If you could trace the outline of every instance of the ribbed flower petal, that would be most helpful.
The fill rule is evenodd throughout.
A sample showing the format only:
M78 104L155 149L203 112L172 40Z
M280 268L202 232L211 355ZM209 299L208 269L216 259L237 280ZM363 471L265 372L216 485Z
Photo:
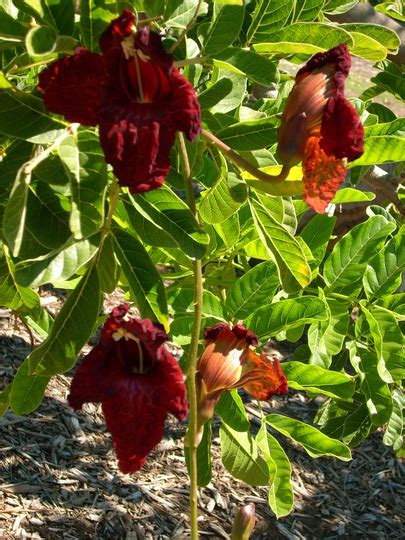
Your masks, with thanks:
M259 355L253 351L248 351L248 359L245 374L240 381L240 385L256 399L261 400L267 400L274 395L282 395L286 393L288 389L287 380L282 370L279 362L277 358L270 358L264 354Z
M105 154L106 161L111 164L116 175L121 185L128 186L133 193L140 193L158 188L162 185L169 171L170 165L169 154L175 140L176 128L170 109L167 104L134 103L125 108L105 108L100 119L100 141Z
M102 87L106 78L105 66L102 56L83 49L78 49L73 56L68 56L51 64L48 68L40 72L38 90L44 93L44 102L47 109L54 113L62 115L71 122L75 122L94 127L98 122L97 112L100 106L102 95Z
M338 159L347 158L350 162L360 157L364 151L364 128L356 111L352 104L342 95L339 95L330 99L327 104L322 121L320 145L327 155L333 155Z

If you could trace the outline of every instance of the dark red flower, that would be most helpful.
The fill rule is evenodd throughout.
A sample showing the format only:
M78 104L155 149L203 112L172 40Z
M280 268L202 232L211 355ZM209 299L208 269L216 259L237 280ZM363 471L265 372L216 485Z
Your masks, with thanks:
M184 378L176 360L166 349L163 344L168 338L163 329L148 319L144 320L126 316L130 306L126 304L114 308L102 330L100 341L83 360L72 381L68 402L75 409L81 409L85 402L101 402L107 426L112 435L121 471L125 473L135 472L141 468L147 456L162 438L164 425L168 413L175 415L180 421L185 419L188 410Z
M327 205L333 198L339 186L343 182L347 171L343 160L353 161L361 156L364 150L364 130L358 115L354 108L345 98L344 89L345 80L348 75L351 64L350 54L346 45L342 44L324 53L319 53L312 57L304 67L298 71L295 84L287 100L278 135L278 153L284 165L291 167L302 161L304 174L304 197L308 205L312 207L318 212L324 212Z
M43 92L45 105L50 111L63 115L67 120L93 126L99 124L100 140L107 162L111 164L121 185L130 187L132 192L139 193L160 187L167 175L170 167L169 152L174 143L176 131L183 131L189 140L193 140L201 129L200 110L193 87L179 72L173 64L172 56L164 50L160 36L146 27L135 27L135 15L126 8L120 17L112 21L100 38L101 56L79 47L74 55L55 62L40 74L38 89Z
M254 397L259 400L267 400L273 395L287 393L287 380L281 369L279 361L264 353L260 355L256 353L254 349L258 343L257 336L239 324L232 327L225 323L219 323L206 329L204 333L205 347L197 363L198 413L198 439L201 438L203 424L213 416L215 406L223 392L236 388L242 387Z

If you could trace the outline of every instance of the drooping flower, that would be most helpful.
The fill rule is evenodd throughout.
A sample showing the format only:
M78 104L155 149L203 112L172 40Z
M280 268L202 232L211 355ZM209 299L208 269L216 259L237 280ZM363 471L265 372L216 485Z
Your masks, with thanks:
M327 205L333 198L339 186L343 181L347 172L344 160L352 161L360 157L364 150L364 130L357 112L345 97L344 87L351 65L351 59L347 46L342 44L323 53L315 54L297 74L295 84L287 100L278 134L278 153L284 166L291 167L302 161L304 176L304 198L308 205L318 212L324 212Z
M168 413L174 414L180 421L185 419L188 409L184 379L176 360L165 348L164 343L168 338L162 327L148 319L144 320L127 316L128 303L114 308L102 329L100 341L83 360L72 381L68 402L75 409L81 409L85 402L101 402L108 430L111 432L121 471L125 473L135 472L141 468L147 456L162 438L164 425Z
M176 131L183 131L190 141L194 139L201 129L200 109L193 87L179 72L173 64L172 56L165 51L160 36L148 27L135 26L135 15L125 8L123 13L109 25L100 38L101 56L79 47L73 56L68 56L53 63L40 74L38 89L44 93L45 106L52 112L63 115L67 120L94 127L99 123L100 140L105 156L106 162L111 164L121 185L130 187L132 192L139 193L160 187L167 176L170 166L169 153L174 143Z
M258 344L257 336L238 323L232 327L225 323L220 323L205 329L204 333L205 347L197 363L198 419L197 418L198 429L197 440L199 441L202 435L202 429L206 421L214 415L214 408L223 392L236 388L242 387L254 397L259 400L267 400L275 394L285 394L287 390L287 380L281 369L279 361L264 353L260 355L256 353L254 349Z

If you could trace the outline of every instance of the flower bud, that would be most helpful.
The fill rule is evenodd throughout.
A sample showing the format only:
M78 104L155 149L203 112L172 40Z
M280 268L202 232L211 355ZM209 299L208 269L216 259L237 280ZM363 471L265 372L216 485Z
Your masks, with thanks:
M233 524L231 535L231 540L249 540L251 534L254 528L256 519L255 516L255 508L253 503L251 503L246 505L239 509L235 517Z

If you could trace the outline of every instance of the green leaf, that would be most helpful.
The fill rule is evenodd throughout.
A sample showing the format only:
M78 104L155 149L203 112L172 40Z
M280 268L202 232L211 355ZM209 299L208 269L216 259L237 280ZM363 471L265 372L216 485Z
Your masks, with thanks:
M354 446L358 444L368 436L372 425L368 410L366 404L362 403L353 411L328 420L322 427L322 432L331 437L339 437L344 439L347 444Z
M154 235L160 234L160 230L167 236L189 257L193 259L203 257L206 252L209 239L208 235L200 229L194 217L185 203L170 190L165 188L149 192L145 195L129 196L133 206L149 226L149 232L152 224L155 228ZM140 228L136 227L136 230L146 243L148 242L147 237L143 235ZM132 219L130 213L128 218Z
M318 18L320 11L324 4L324 0L297 0L296 3L295 9L292 15L292 21L301 20L309 20L311 21Z
M397 317L401 320L405 320L405 293L398 293L398 294L386 296L379 300L379 304L383 307L392 312Z
M28 54L34 58L45 57L55 52L57 35L55 30L48 26L36 26L29 31L26 36L25 43Z
M78 240L91 236L101 228L104 218L104 199L107 182L107 168L102 150L100 146L98 136L91 131L83 130L65 139L59 147L59 154L65 166L66 172L71 181L72 207L70 221L70 226L74 236Z
M244 407L243 402L236 389L223 393L215 407L215 413L222 419L224 423L237 432L245 432L249 430L250 424Z
M375 77L371 78L371 82L375 83L377 86L381 87L391 93L396 97L404 101L405 99L405 83L404 79L403 74L399 66L387 60L384 63L384 71L378 73Z
M114 249L128 283L131 293L135 300L139 309L142 318L149 317L162 323L167 327L168 313L167 303L164 285L160 275L153 264L148 254L142 244L136 239L128 233L118 228L114 228L112 234L114 242Z
M219 69L216 79L218 81L224 78L229 79L232 85L232 89L221 101L211 108L211 113L228 113L239 107L245 97L246 89L246 77L232 71L228 69Z
M281 331L285 331L289 329L298 327L303 324L327 319L327 311L325 303L318 297L308 295L286 300L282 300L273 304L261 306L248 319L247 325L251 331L258 335L259 339L265 340L275 335Z
M7 13L3 7L0 7L0 51L9 48L14 48L20 45L24 42L24 37L27 31L27 27Z
M214 64L227 69L233 68L235 72L246 75L251 80L262 85L270 85L279 81L279 75L276 64L268 59L254 52L234 47L230 47L221 52L217 51L211 54L214 58ZM221 66L222 62L226 63Z
M378 306L372 306L366 307L366 302L361 299L360 304L368 322L378 358L378 372L381 378L384 382L391 383L394 381L399 381L405 377L404 352L403 335L393 313L385 309Z
M0 89L0 132L4 135L21 139L40 144L42 143L46 144L54 141L62 132L61 130L66 126L63 123L51 118L45 111L42 100L29 94L25 93L14 88L7 88L5 89ZM19 119L18 123L15 118Z
M97 270L100 281L101 292L102 291L110 294L114 292L114 291L119 279L121 270L116 258L114 251L114 246L112 237L109 234L105 239L98 257Z
M202 439L197 449L197 485L201 487L207 486L210 482L212 478L212 469L211 450L212 432L211 421L208 421L204 426L204 430ZM184 450L187 468L190 474L189 461L189 448L185 446Z
M252 21L247 33L247 43L264 41L268 41L271 34L275 32L285 24L295 4L290 0L259 0L252 15Z
M246 202L248 194L246 183L238 177L234 172L227 173L226 166L221 167L221 173L215 183L203 197L199 207L199 212L204 222L210 224L221 223L225 221L235 213Z
M167 296L168 304L173 312L177 314L187 313L192 314L194 313L194 289L190 287L180 287L176 286L175 288L168 291ZM202 314L207 317L213 317L223 321L223 309L220 300L211 292L205 289L203 296Z
M392 396L393 400L393 405L392 412L385 431L383 439L384 444L392 446L395 451L400 450L404 445L404 436L403 438L404 426L403 409L405 409L405 397L401 389L397 388L394 388Z
M225 5L220 10L218 14L211 24L204 42L204 54L209 56L218 54L231 45L239 37L244 17L244 6L234 5Z
M108 2L108 0L99 0L96 2L92 0L80 0L80 25L83 43L86 47L92 51L99 51L98 40L101 34L106 28L113 18L117 17L117 4L114 2Z
M277 519L288 515L293 510L294 496L291 484L291 474L292 470L290 462L282 447L277 440L271 434L267 432L266 426L262 425L256 437L256 441L258 446L262 452L268 465L270 478L269 503L270 507L275 514Z
M240 235L240 227L239 218L237 213L235 213L222 223L214 224L214 228L217 233L220 237L228 250L235 246L239 239Z
M358 202L363 202L370 201L375 199L375 193L371 192L365 192L358 189L352 188L343 188L338 191L332 201L333 204L340 204Z
M258 198L269 214L292 235L295 234L297 226L297 218L293 202L291 197L282 197L261 193L257 193Z
M20 252L25 232L25 227L27 212L27 202L29 190L29 186L31 181L31 174L25 174L25 165L23 165L18 172L8 201L4 210L3 223L3 233L13 256L17 257Z
M5 414L9 407L10 403L10 397L11 393L12 383L10 383L1 391L0 392L0 417L1 417Z
M330 217L325 214L317 214L305 225L300 234L300 236L311 250L314 259L313 266L319 266L324 257L331 236L336 222L336 217Z
M279 285L279 283L276 266L272 261L266 261L254 267L236 281L227 294L226 307L228 314L235 319L242 320L249 316L259 306L271 301Z
M350 168L359 166L380 164L384 163L401 161L405 153L405 140L403 137L386 135L384 136L373 136L365 139L363 155L358 159L350 163Z
M333 291L338 293L346 291L353 291L356 285L362 278L370 257L370 253L374 253L385 237L395 229L395 225L389 222L382 216L377 215L371 217L365 222L354 227L336 243L332 252L326 261L324 267L324 278L329 291Z
M276 116L272 116L261 119L245 122L241 122L225 128L219 131L216 135L225 143L235 150L254 150L259 149L273 145L277 140L277 131L276 127L278 120Z
M78 285L71 293L55 319L50 333L47 339L28 356L29 373L34 377L38 375L49 376L66 371L73 366L81 349L93 333L95 324L99 313L101 301L98 276L94 267L90 266ZM14 388L13 387L12 398L13 403ZM34 409L25 411L29 412Z
M388 122L373 124L374 125L365 126L365 138L387 135L394 135L400 137L405 136L405 118L397 118L392 121Z
M43 257L32 260L26 260L17 264L15 270L16 279L21 286L30 287L37 287L46 283L55 283L60 280L66 280L71 277L93 257L99 246L100 239L100 235L98 234L87 239L73 243L69 242L58 252L49 257Z
M233 88L233 81L225 76L217 81L211 86L207 89L198 95L198 100L200 104L202 111L206 109L210 109L223 100L227 96L232 92Z
M375 10L385 14L390 17L399 21L405 22L405 13L403 3L399 0L395 0L393 1L383 2L374 6Z
M351 453L349 448L342 442L331 438L324 434L316 428L303 422L275 413L266 416L266 421L272 428L301 445L310 456L314 458L325 456L332 456L344 461L351 461Z
M269 474L267 465L263 458L259 455L257 445L250 432L239 432L234 430L223 422L221 422L220 435L222 459L223 464L228 471L236 478L245 482L252 486L265 485L269 482Z
M250 201L251 209L256 228L260 238L265 246L266 250L277 266L279 278L286 292L293 292L299 290L299 288L307 286L311 280L311 271L302 248L297 240L281 225L270 215L262 205L251 199Z
M37 310L40 306L40 301L38 293L32 289L23 287L17 283L15 276L15 268L13 263L6 250L4 248L0 250L0 293L1 305L5 306L15 311Z
M392 401L390 389L386 383L380 378L377 367L378 364L376 355L361 346L356 347L353 342L350 351L350 359L353 367L360 378L360 390L365 395L367 407L369 411L371 420L374 425L379 426L384 424L389 420L392 410Z
M12 385L10 399L10 406L14 413L18 415L27 414L36 409L40 404L43 398L44 393L50 378L49 376L35 374L31 374L30 367L30 359L33 353L32 353L23 362L17 371L13 380Z
M325 297L322 289L319 289L319 297L324 300L328 309L328 318L324 321L312 324L308 331L308 344L312 353L310 360L310 364L317 365L327 369L331 364L333 356L338 354L341 350L348 330L350 304L348 299L345 303L343 300Z
M199 0L166 0L165 10L163 19L168 27L183 29L187 27L188 24L193 18L198 6L199 8L199 15L205 14L207 7L204 2L199 6ZM157 14L161 16L161 13Z
M288 386L293 389L305 391L313 393L319 393L333 398L346 400L352 397L355 389L355 382L353 378L343 373L328 370L318 366L305 364L294 361L281 363L282 369L288 381Z
M373 297L379 298L388 294L393 293L397 290L401 283L401 279L402 273L405 269L405 228L402 228L396 237L390 240L381 252L376 255L370 262L366 269L363 279L363 283L364 289L368 298Z
M263 54L267 53L271 54L280 53L286 56L290 54L312 54L329 49L343 43L353 46L353 39L349 32L342 29L341 24L339 27L328 24L313 22L306 22L302 23L296 23L286 27L272 34L266 39L264 39L265 43L257 43L257 38L254 47L255 51Z

